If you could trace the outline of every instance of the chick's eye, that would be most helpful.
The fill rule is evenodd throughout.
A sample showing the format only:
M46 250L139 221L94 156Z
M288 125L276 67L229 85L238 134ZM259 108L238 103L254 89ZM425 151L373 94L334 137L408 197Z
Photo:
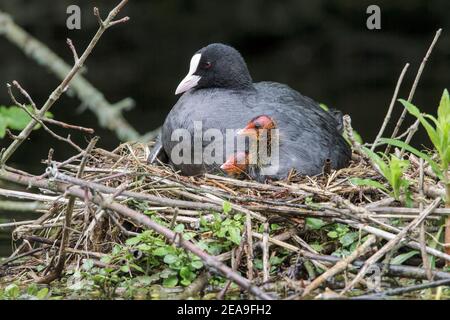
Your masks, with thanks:
M205 61L203 65L204 69L208 69L212 67L212 63L208 61L206 63Z

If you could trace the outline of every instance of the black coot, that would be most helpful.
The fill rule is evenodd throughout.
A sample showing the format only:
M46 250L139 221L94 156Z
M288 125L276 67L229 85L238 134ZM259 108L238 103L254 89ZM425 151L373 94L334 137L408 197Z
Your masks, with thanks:
M245 62L237 50L224 44L211 44L198 51L191 59L189 72L176 89L176 94L183 94L167 117L163 126L159 145L174 167L186 175L193 175L208 172L217 172L225 161L236 152L241 152L246 150L228 150L227 143L234 143L236 138L225 134L227 129L240 129L245 127L247 123L257 115L266 114L273 118L279 127L282 137L287 144L300 151L292 153L289 157L299 156L298 161L305 162L303 174L310 175L316 174L316 168L323 165L322 159L317 154L329 153L335 147L339 156L346 164L350 158L350 150L340 133L340 120L333 113L323 110L317 103L285 85L273 82L253 83ZM224 133L223 140L217 141L213 139L216 145L223 145L223 153L216 155L214 163L204 162L194 163L194 155L205 150L211 142L207 138L200 141L192 139L206 133L210 128ZM179 143L187 138L183 134L189 132L191 148L190 154L179 153ZM279 161L288 164L292 162L286 158ZM156 159L156 151L149 156ZM180 163L180 156L184 160ZM158 144L154 150L158 150Z

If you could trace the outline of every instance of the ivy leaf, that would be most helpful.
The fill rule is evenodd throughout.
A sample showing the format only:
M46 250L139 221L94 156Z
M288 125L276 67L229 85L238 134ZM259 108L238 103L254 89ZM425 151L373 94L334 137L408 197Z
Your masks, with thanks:
M164 287L171 288L175 287L178 283L178 277L176 276L171 276L165 279L164 278L163 285Z
M174 232L180 233L184 231L185 227L184 224L179 224L174 228Z
M306 218L306 223L309 229L310 228L312 230L318 230L322 228L322 227L326 225L326 223L321 219L316 218L312 218L308 217L310 218Z
M126 240L126 244L130 246L135 245L139 243L140 243L141 239L138 235L137 237L130 238Z
M229 214L227 213L231 212L232 208L231 204L229 203L231 202L225 201L223 203L223 211L225 214Z
M169 254L164 257L164 261L165 263L170 265L171 264L175 263L178 259L178 257L174 255L170 254Z
M236 244L239 245L241 241L241 236L239 228L230 227L228 230L229 236L231 241Z
M37 292L36 297L41 300L45 299L48 296L49 290L48 288L43 288Z
M199 260L191 262L191 266L195 269L201 269L203 267L203 263L200 261Z
M343 236L340 239L340 243L345 247L349 246L350 245L356 241L359 237L359 233L357 232L351 232L347 233Z
M154 255L159 256L166 256L168 253L168 251L166 247L162 247L155 249L153 252Z
M338 238L338 233L335 231L331 231L327 233L327 236L330 238L334 239Z

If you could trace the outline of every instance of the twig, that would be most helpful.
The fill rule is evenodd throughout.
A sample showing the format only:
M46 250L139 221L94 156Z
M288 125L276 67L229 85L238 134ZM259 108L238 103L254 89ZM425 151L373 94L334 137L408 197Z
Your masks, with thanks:
M246 225L245 223L246 229L246 247L247 267L247 277L250 282L253 280L253 250L252 223L251 216L248 212L246 215Z
M419 237L419 241L421 248L420 253L421 251L422 263L427 273L428 280L432 280L431 268L426 250L426 246L425 221L423 221L420 225ZM419 193L420 197L419 208L422 212L423 208L423 204L425 195L424 194L424 162L422 158L420 158L419 167Z
M369 267L380 259L400 242L401 242L406 235L412 230L416 228L423 220L426 216L430 214L435 207L441 202L441 198L437 198L415 219L411 222L405 227L395 237L389 241L379 250L366 261L364 265L361 269L358 274L352 281L340 294L341 295L345 294L346 292L350 290L363 278Z
M430 56L435 45L441 34L442 30L443 29L439 29L436 33L434 38L419 68L415 79L407 100L408 102L412 102L415 92L421 77L426 64ZM407 110L408 109L404 108L391 136L392 139L395 139L402 124L406 116ZM385 151L385 154L389 153L390 149L390 145L388 145ZM409 142L407 137L407 142L405 143L409 143ZM403 154L403 149L400 153Z
M269 261L269 244L268 240L269 236L269 225L266 221L263 226L264 226L264 230L262 242L263 260L263 282L265 283L269 281L270 268Z
M120 10L129 0L122 0L117 7L112 10L105 21L105 25L100 27L82 55L63 79L61 83L51 94L40 110L36 114L36 118L39 119L45 116L45 114L54 104L66 90L68 86L80 70L103 34ZM26 140L31 133L38 122L33 118L28 125L23 129L19 135L20 139L14 140L4 152L0 160L0 166L4 166L8 160L22 143Z
M72 129L84 132L89 134L93 134L95 133L94 129L75 125L68 124L60 121L48 118L43 118L42 121L45 122L55 125L59 126L66 129Z
M47 284L60 277L65 265L66 259L66 249L68 245L69 241L70 233L70 227L72 222L72 218L76 197L74 196L69 196L62 236L61 244L60 246L58 262L54 269L54 272L50 274L39 280L40 283L45 283ZM86 149L80 165L79 169L77 173L77 178L81 178L83 174L86 163L90 153L99 139L98 137L94 137L90 142Z
M369 249L371 245L375 243L376 237L372 235L361 245L357 248L347 257L343 259L337 263L331 268L326 271L318 277L305 288L302 295L304 297L317 288L324 282L328 279L332 277L346 269L353 261L363 254Z
M395 88L394 93L387 112L382 125L372 145L371 150L372 152L375 149L379 140L383 135L385 129L390 120L394 105L397 100L397 97L404 77L409 67L409 63L407 63L404 67L399 77Z
M45 125L42 120L32 113L27 109L26 105L22 104L16 100L16 99L12 92L10 84L7 84L8 92L14 104L21 108L25 112L37 123L35 124L40 124L44 129L46 131L52 136L56 139L67 143L80 152L83 150L70 139L70 135L69 134L67 138L62 137L54 132ZM29 96L24 89L21 88L17 81L14 81L13 84L17 87L21 89L21 92L25 92L26 96ZM20 136L15 137L14 141L15 140L26 139ZM30 99L32 102L31 97ZM35 104L34 107L35 109Z
M406 287L387 290L383 292L367 295L363 295L350 298L353 300L362 300L377 299L381 299L388 296L393 296L400 295L411 292L416 291L428 289L437 287L450 285L450 279L444 279L422 284Z
M357 153L362 156L366 156L365 155L362 151L360 143L356 141L356 140L353 134L353 129L351 125L351 117L348 115L344 115L343 118L344 130L346 134L348 139L352 145L352 149Z
M183 239L182 237L178 237L177 244L201 258L206 266L212 270L216 270L227 278L231 280L257 297L266 300L270 300L273 298L260 289L252 284L245 278L241 276L230 268L222 263L216 258L208 254L191 242ZM173 231L155 222L145 215L118 203L109 201L105 201L99 195L88 195L90 201L100 206L116 212L122 216L132 221L138 225L144 226L160 234L169 239L175 239L176 235ZM26 185L30 185L42 188L52 189L61 192L67 192L67 194L83 199L85 196L84 190L79 187L70 187L66 184L50 184L46 181L40 180L27 176L23 176L3 170L0 175L4 179Z

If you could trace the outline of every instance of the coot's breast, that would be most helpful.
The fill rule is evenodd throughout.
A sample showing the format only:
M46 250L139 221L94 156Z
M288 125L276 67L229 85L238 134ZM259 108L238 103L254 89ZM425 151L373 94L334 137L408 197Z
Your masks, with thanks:
M162 141L165 152L170 156L173 148L180 142L176 139L173 139L172 134L178 129L186 130L192 138L192 147L191 158L193 161L194 151L194 131L198 130L200 123L202 135L209 132L214 136L214 130L218 130L222 133L223 141L223 152L217 164L201 163L203 164L185 164L181 165L173 164L177 169L181 170L182 174L189 175L218 171L221 164L231 155L236 151L236 148L227 147L227 143L236 145L236 135L227 135L226 129L236 130L244 127L246 123L254 116L254 105L247 103L251 96L255 96L255 91L251 90L246 90L244 95L242 90L236 91L217 88L215 89L191 90L183 95L172 109L167 117L162 129ZM203 150L209 145L211 141L204 140L201 142Z

